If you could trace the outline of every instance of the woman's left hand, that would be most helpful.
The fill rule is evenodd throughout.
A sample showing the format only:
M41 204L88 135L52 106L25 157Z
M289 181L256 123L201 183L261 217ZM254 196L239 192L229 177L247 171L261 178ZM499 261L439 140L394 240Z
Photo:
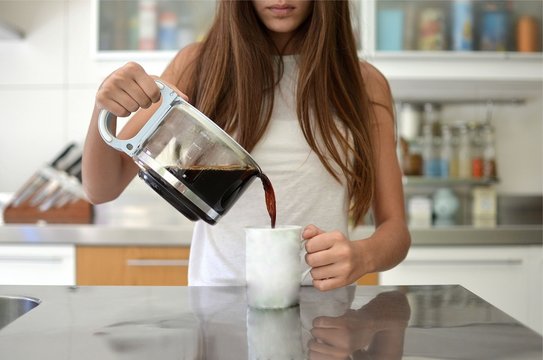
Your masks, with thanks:
M362 256L356 250L356 242L351 242L344 234L339 231L326 232L313 225L308 225L304 230L302 234L303 239L307 241L305 245L307 252L305 260L311 268L311 274L313 278L313 286L322 291L334 289L351 284L364 274Z

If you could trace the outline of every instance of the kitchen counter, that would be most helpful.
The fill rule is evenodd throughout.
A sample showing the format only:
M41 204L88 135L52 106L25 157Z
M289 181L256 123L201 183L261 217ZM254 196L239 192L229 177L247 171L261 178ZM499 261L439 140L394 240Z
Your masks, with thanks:
M0 295L24 295L40 299L42 304L0 329L0 356L12 359L151 359L288 359L329 358L322 354L334 354L339 358L422 359L542 359L542 337L461 286L443 286L422 286L388 287L379 286L349 287L323 293L311 287L302 287L299 306L282 310L264 311L247 308L244 287L108 287L0 286Z
M64 244L110 246L190 246L192 231L192 223L178 225L139 226L129 225L31 225L5 224L0 226L0 244ZM411 229L412 242L413 246L424 245L447 246L456 245L543 245L543 227L536 225L529 225L525 226L506 226L486 229L460 226L428 229ZM357 239L369 236L373 231L373 227L358 227L351 232L351 239Z
M70 244L92 246L190 246L193 223L181 215L172 207L147 188L142 181L133 181L130 186L130 191L126 191L115 201L95 206L94 225L63 225L43 224L33 225L3 224L0 220L0 244ZM427 229L411 229L412 245L417 246L483 245L543 245L543 225L505 225L494 228L476 228L469 226L436 227ZM351 239L358 239L370 236L374 230L372 226L360 226L351 231ZM13 195L0 193L0 208Z

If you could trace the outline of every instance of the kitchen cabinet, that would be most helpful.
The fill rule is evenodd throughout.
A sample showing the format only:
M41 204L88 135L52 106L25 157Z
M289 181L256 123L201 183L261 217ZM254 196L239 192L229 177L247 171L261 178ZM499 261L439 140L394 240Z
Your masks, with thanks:
M215 1L186 0L184 1L170 0L93 0L94 15L94 30L92 36L96 57L104 60L141 58L152 59L169 58L173 56L176 50L196 41L201 40L211 24L215 10Z
M76 275L77 285L155 285L159 286L174 285L187 285L189 247L144 247L116 246L77 246L76 252L77 264Z
M393 269L380 273L379 285L456 284L460 284L540 333L543 333L542 324L542 302L543 284L542 273L543 253L541 245L531 246L413 246L406 258L402 263Z
M360 56L377 66L390 81L395 99L399 101L429 100L507 100L540 97L543 78L543 58L540 49L534 52L518 52L517 43L514 39L520 19L531 15L537 26L541 26L542 3L538 0L516 1L505 13L508 20L505 31L508 36L508 45L502 49L481 51L477 41L479 35L478 30L483 22L482 15L474 8L474 46L472 51L455 51L448 45L442 50L420 50L410 45L403 45L395 51L384 49L380 42L383 35L396 29L402 39L409 36L418 36L420 17L427 9L438 8L447 15L455 5L455 1L449 0L444 1L422 0L413 1L369 0L352 0L352 9ZM209 27L215 11L215 1L163 1L143 0L137 1L93 0L93 18L92 42L96 59L107 68L103 70L105 75L127 61L139 61L146 69L159 73L175 54L175 50L191 42L200 40ZM392 9L399 11L403 18L414 12L411 26L406 26L404 21L399 28L398 23L383 16L383 11ZM445 40L450 44L453 27L453 15L444 17ZM150 42L141 41L140 36L153 38Z
M117 247L77 246L76 252L77 260L77 268L76 273L77 285L158 285L162 286L169 285L188 285L188 260L190 247ZM378 285L378 275L375 273L366 275L357 281L357 285Z
M409 1L372 0L361 2L360 16L362 45L360 54L374 64L386 75L390 82L396 100L407 102L422 99L429 101L445 101L502 100L540 98L543 78L541 48L534 52L518 52L515 40L518 20L527 15L535 16L535 22L541 26L542 3L538 0L518 1L509 2L512 8L506 9L505 15L508 19L505 28L508 43L505 48L494 51L487 50L483 51L477 42L483 22L480 6L491 1L472 1L474 15L472 29L474 42L472 51L460 50L455 51L452 45L452 35L454 27L453 9L458 1L448 0L443 1L423 0ZM423 31L420 27L424 13L436 9L442 11L441 25L438 20L432 22L430 28L443 26L445 43L443 50L431 49L421 50L417 40ZM393 31L397 31L400 38L400 46L396 49L384 48L380 42ZM387 13L399 13L402 19L401 25L388 19ZM497 6L506 6L506 1L497 1Z
M75 285L75 246L71 245L0 245L0 285Z

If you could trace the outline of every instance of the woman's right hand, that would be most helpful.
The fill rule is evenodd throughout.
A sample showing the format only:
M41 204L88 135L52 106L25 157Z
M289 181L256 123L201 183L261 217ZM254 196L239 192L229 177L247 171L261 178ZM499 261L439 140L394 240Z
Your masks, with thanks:
M100 109L104 109L119 117L125 117L141 108L148 109L153 103L157 103L160 99L160 91L155 82L155 78L147 74L141 65L134 62L129 62L109 75L104 81L99 88L96 95L96 106Z

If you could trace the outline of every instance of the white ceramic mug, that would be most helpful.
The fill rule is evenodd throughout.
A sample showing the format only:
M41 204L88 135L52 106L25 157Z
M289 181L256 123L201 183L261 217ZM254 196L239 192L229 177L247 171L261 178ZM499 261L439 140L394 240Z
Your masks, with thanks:
M247 300L250 307L265 309L273 309L290 307L299 303L299 295L301 283L301 269L300 252L302 251L301 226L279 226L275 228L262 228L252 227L246 228L246 264Z

